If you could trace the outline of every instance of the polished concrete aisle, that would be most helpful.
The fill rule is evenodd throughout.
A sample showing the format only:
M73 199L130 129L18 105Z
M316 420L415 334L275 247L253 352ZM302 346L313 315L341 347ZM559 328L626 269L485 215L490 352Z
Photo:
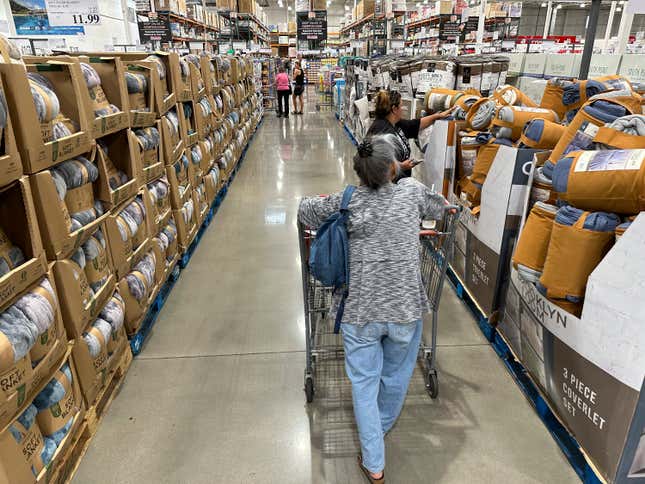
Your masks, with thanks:
M223 204L168 301L141 355L135 359L121 392L114 401L75 478L76 483L191 483L264 483L287 484L326 483L364 483L356 465L357 437L352 414L350 390L340 361L329 361L319 367L316 403L306 406L303 390L304 328L296 222L297 203L302 195L332 192L354 177L351 167L353 147L331 113L317 114L311 105L308 113L282 121L269 113L250 147L246 159ZM445 288L441 311L439 338L440 397L432 402L425 392L420 372L415 374L401 419L387 438L387 483L566 483L578 480L571 468L451 288Z

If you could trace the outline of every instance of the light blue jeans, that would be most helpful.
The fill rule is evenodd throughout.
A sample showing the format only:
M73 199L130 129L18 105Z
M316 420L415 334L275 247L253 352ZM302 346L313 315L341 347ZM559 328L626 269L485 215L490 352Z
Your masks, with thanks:
M417 358L423 325L422 319L409 324L391 323L368 323L363 326L348 324L342 324L346 372L351 382L354 412L361 445L363 464L370 472L377 473L383 470L385 466L384 436L393 426L401 411Z

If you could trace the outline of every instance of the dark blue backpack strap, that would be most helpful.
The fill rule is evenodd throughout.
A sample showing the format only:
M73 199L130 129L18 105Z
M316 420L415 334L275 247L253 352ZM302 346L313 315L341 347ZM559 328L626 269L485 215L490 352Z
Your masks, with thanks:
M342 295L336 315L334 327L334 334L338 334L340 330L343 314L344 314L345 302L348 295L348 291L344 290Z
M344 191L343 194L339 210L343 211L347 210L353 194L356 188L354 185L348 185Z

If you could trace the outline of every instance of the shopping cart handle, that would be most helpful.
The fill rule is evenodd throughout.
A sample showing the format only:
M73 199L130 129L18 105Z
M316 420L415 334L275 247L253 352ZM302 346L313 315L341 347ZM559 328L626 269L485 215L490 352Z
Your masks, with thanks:
M435 230L421 230L420 233L420 237L435 237L441 235L442 233Z

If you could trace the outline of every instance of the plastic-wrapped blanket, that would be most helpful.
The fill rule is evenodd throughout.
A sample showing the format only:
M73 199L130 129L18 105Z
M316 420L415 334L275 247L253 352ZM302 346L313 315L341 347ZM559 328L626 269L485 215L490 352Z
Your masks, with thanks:
M36 344L38 337L47 331L55 320L56 314L57 300L49 281L45 278L39 284L17 300L0 314L0 371L5 371L26 356ZM44 354L38 354L31 358L36 361Z
M153 201L153 205L158 206L162 204L164 200L168 198L169 194L169 184L167 179L165 176L161 178L152 182L147 185L148 189Z
M38 410L32 402L9 428L9 431L17 443L20 444L25 435L30 430L42 436L40 429L37 427L32 430L32 427L35 423ZM57 446L53 439L43 437L42 442L36 449L32 449L33 453L31 459L33 476L38 476L41 470L49 464L56 450Z
M191 199L185 203L181 209L181 214L185 225L187 225L191 224L192 218L193 218L194 208L193 200Z
M593 140L597 148L602 149L645 149L645 116L640 114L635 114L618 118L611 122L599 128Z
M558 207L541 202L537 202L533 207L526 221L518 241L513 258L513 264L522 278L534 283L538 281L544 267L553 225Z
M476 130L482 131L489 128L493 119L494 119L497 114L498 106L497 102L488 98L481 98L472 105L466 116L466 120L469 126Z
M542 275L537 285L538 290L545 296L555 299L561 299L575 303L581 302L584 297L587 281L589 276L610 249L614 241L614 231L621 222L619 217L613 213L597 212L591 213L569 206L564 206L558 210L553 227L548 250Z
M98 292L107 281L110 274L105 237L100 229L93 233L82 246L82 248L86 262L84 269L88 282L91 288L94 292Z
M148 127L135 130L134 134L135 134L143 150L150 150L154 149L158 147L160 142L160 135L158 130L154 127Z
M165 63L158 55L152 54L145 58L144 60L154 63L155 67L160 79L162 82L160 83L164 92L164 97L168 96L168 83L166 80L166 75L167 75Z
M537 104L531 100L528 96L514 86L505 85L497 88L491 97L499 103L503 105L523 106L532 107L537 107Z
M25 258L21 249L13 244L2 229L0 227L0 277L21 265L25 262Z
M479 204L481 200L481 190L486 179L488 173L494 161L500 146L513 146L509 140L502 138L491 138L488 142L479 149L475 163L473 167L473 173L466 181L461 191L466 194L469 202L473 204Z
M642 110L641 104L642 98L630 92L621 91L600 94L586 102L578 111L575 117L558 143L553 149L549 159L552 164L572 151L583 150L590 148L599 128L621 117L631 114L640 114Z
M467 133L460 133L460 162L461 160L459 177L469 176L472 174L474 165L480 148L488 143L493 137L492 133L482 132L471 132Z
M107 344L111 337L112 329L109 323L101 318L97 318L93 323L89 331L85 332L82 337L88 349L90 355L92 359L97 358L104 350L107 351Z
M144 301L148 296L150 291L154 285L155 281L156 258L153 252L149 252L134 266L133 271L126 275L126 280L131 295L139 302Z
M80 157L65 161L51 169L51 174L55 184L60 200L64 202L71 218L68 229L73 232L92 222L104 213L101 201L94 200L92 184L97 180L99 175L97 167L87 159Z
M148 92L148 82L145 75L128 71L125 73L125 77L128 93L129 102L131 110L146 111L150 111L146 95Z
M71 427L76 412L69 411L69 403L74 404L72 373L68 361L54 374L54 376L41 392L34 399L33 404L38 410L37 418L39 426L44 436L53 440L58 447ZM68 404L62 403L64 400Z
M541 108L514 106L504 106L499 109L496 116L492 121L493 126L492 131L498 138L504 138L516 141L521 137L524 128L526 124L533 119L538 118L544 119L555 123L559 120L557 114L550 110Z
M164 122L168 128L170 133L171 138L178 141L179 137L179 131L180 127L179 123L179 119L177 116L177 114L173 108L166 113L163 117Z
M571 152L556 164L552 172L553 189L557 192L560 199L584 210L607 211L625 214L633 214L645 210L645 150L611 150Z
M579 106L589 98L611 89L613 89L601 81L590 79L589 80L575 81L564 86L562 96L562 103L566 106Z
M520 147L539 149L553 149L566 130L566 127L558 123L540 118L535 118L526 123L520 139Z
M142 202L138 197L128 205L119 213L115 219L123 242L133 239L137 235L139 228L143 222L145 217L145 207Z
M73 122L60 113L60 103L52 84L45 76L37 73L30 72L27 74L33 101L35 106L38 119L41 124L52 123L52 130L51 135L45 141L53 141L70 135L77 130Z
M90 96L90 98L93 104L94 114L97 117L102 117L117 113L121 111L118 107L110 103L102 87L100 77L95 69L89 64L81 62L80 65Z
M171 244L176 240L177 236L177 229L173 218L170 218L167 225L164 227L154 239L165 254L167 264L173 261L176 251L169 253L168 250Z

